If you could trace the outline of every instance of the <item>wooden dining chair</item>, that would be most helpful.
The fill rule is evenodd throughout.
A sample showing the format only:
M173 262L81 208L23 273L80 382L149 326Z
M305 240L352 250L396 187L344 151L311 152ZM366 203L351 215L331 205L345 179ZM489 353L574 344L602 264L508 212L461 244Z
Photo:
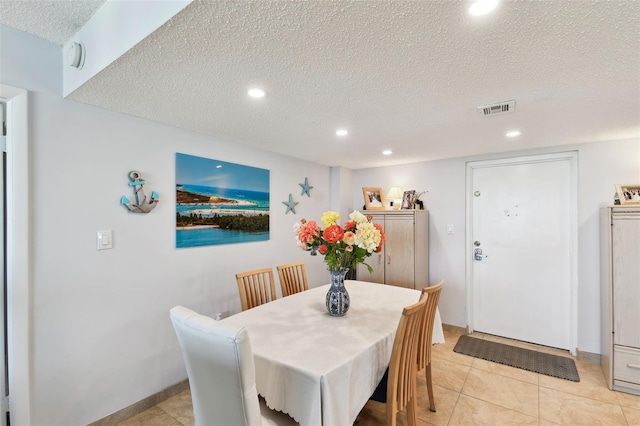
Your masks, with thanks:
M423 293L418 302L404 308L395 335L389 367L376 391L370 399L386 403L386 426L397 426L397 413L401 411L406 407L407 415L407 425L412 426L417 426L417 389L416 380L417 374L416 365L418 339L424 316L424 311L427 301L427 296ZM379 396L378 391L386 387L386 392Z
M422 295L427 297L421 328L418 335L417 362L417 374L425 368L425 375L430 408L430 411L435 412L436 410L433 392L431 368L431 358L433 330L435 317L441 290L445 280L442 280L436 284L422 289Z
M273 272L272 268L263 268L265 269L254 270L236 274L236 278L240 296L242 310L244 311L276 299L276 293Z
M305 265L304 262L294 262L277 266L277 269L283 297L303 291L309 290Z

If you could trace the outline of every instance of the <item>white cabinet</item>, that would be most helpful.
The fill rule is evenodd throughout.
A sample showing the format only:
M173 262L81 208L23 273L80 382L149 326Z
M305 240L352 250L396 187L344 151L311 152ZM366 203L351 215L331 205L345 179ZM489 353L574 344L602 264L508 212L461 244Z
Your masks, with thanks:
M603 208L601 213L601 364L609 388L616 390L640 395L640 215L640 206L616 206Z
M397 211L367 211L363 213L373 216L372 222L383 225L386 237L382 252L371 255L366 261L375 270L370 274L365 265L359 265L357 271L358 280L388 284L417 289L421 289L429 285L428 269L428 230L429 226L427 210L399 210Z

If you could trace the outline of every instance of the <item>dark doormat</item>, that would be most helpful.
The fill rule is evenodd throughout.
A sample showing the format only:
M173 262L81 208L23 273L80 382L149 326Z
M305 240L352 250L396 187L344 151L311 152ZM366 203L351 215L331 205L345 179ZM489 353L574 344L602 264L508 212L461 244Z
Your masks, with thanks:
M454 348L455 352L490 361L550 376L577 382L580 381L576 366L574 360L570 358L539 352L531 350L462 335Z

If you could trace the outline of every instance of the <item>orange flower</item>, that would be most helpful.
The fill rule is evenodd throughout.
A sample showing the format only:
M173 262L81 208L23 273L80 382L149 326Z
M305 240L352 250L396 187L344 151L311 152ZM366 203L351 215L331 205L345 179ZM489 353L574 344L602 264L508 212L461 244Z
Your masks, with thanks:
M318 252L323 255L328 251L328 247L325 245L323 244L318 247Z
M335 243L342 240L344 233L343 229L339 225L335 224L330 226L325 229L323 235L323 239L328 243Z
M381 238L379 245L381 248L385 241L385 234L382 225L375 223L374 222L374 227L379 230ZM377 252L379 252L378 250Z

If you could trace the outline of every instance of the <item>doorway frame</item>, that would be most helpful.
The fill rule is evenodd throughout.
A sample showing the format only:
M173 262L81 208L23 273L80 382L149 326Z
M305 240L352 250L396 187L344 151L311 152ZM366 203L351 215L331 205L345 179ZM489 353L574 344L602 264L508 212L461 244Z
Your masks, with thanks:
M570 261L570 279L569 288L570 292L569 311L569 346L571 355L577 355L578 319L578 191L578 151L568 151L545 154L535 154L513 157L509 157L486 160L468 161L466 165L466 226L465 247L467 320L469 333L474 332L473 315L473 293L472 289L473 277L473 213L472 209L473 185L473 171L477 169L491 167L554 161L568 161L570 169L570 219L569 239Z
M31 297L32 282L31 265L31 242L30 227L31 219L29 173L28 112L28 92L22 89L0 84L0 96L7 104L7 206L7 325L9 402L10 418L11 424L31 424L31 402L32 392L31 379L33 362L30 342L32 337L31 326L31 314L32 310Z

